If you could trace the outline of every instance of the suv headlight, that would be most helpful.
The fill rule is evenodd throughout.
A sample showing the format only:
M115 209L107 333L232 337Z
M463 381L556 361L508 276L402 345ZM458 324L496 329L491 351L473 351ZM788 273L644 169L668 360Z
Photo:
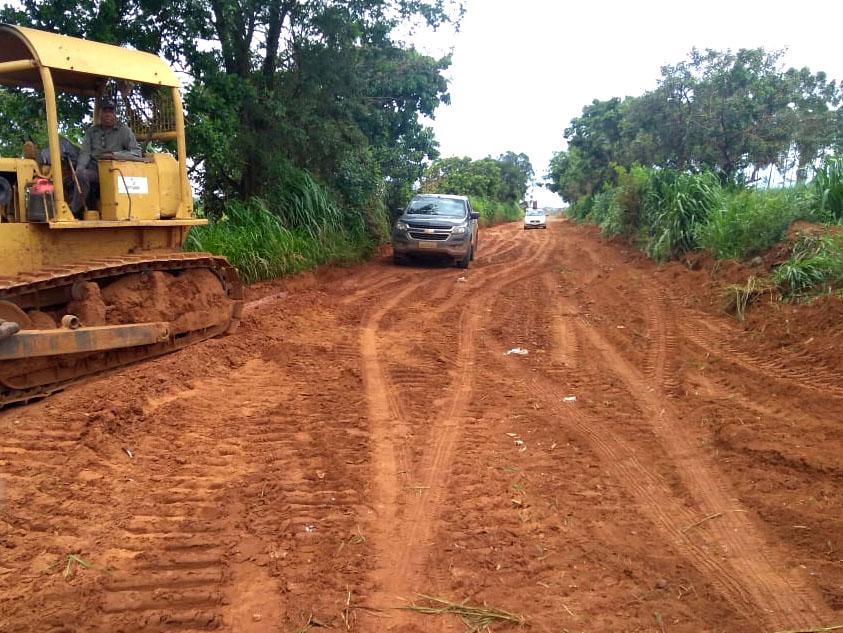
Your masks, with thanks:
M397 221L395 224L395 229L401 231L405 231L409 229L409 227L406 222L401 221Z
M462 235L466 233L468 228L464 225L459 225L461 226L457 226L453 227L452 232L453 235Z

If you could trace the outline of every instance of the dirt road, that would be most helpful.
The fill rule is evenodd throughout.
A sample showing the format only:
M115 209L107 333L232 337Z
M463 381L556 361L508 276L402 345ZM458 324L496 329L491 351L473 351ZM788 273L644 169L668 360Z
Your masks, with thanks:
M749 334L700 300L708 274L674 265L660 269L632 251L602 242L593 230L557 220L545 231L524 232L518 224L483 231L478 258L469 271L435 266L394 267L386 257L359 267L329 270L256 288L241 331L161 359L100 377L42 402L0 413L0 631L126 632L219 630L240 633L307 631L323 625L358 632L463 632L459 618L398 609L425 595L499 608L524 617L529 631L753 632L843 625L843 367L810 345L778 350L759 329ZM491 630L519 630L504 621Z

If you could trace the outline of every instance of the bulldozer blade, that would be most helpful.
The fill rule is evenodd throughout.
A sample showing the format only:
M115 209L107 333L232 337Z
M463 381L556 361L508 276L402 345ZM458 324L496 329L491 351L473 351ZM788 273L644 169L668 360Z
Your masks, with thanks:
M0 360L9 360L111 350L165 342L169 337L169 327L164 321L138 324L86 327L75 329L35 330L23 330L12 336L0 341Z

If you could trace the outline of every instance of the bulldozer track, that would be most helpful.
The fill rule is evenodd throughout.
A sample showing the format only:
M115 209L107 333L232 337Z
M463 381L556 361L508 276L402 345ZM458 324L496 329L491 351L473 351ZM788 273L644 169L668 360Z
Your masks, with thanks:
M51 301L50 292L69 287L77 283L111 279L131 274L153 271L172 272L193 269L208 269L215 273L222 283L227 296L237 304L242 304L243 288L236 270L225 258L203 253L169 253L157 255L136 255L92 260L64 267L54 267L19 275L13 278L0 278L0 300L8 301L21 307L38 309ZM220 335L230 330L239 318L239 307L234 313L236 321L185 333L164 343L84 355L80 353L78 362L71 368L55 368L55 379L48 383L27 387L16 385L14 381L0 376L0 407L15 403L24 403L51 395L76 383L86 376L177 350L204 339Z
M208 268L217 273L225 284L230 298L241 301L243 297L243 289L235 268L224 258L205 253L168 253L159 255L139 255L97 259L79 263L71 266L52 267L11 277L0 277L0 300L8 300L16 303L25 298L33 307L37 307L38 294L58 287L70 285L82 281L94 281L127 274L149 271L165 271L183 270L191 268Z

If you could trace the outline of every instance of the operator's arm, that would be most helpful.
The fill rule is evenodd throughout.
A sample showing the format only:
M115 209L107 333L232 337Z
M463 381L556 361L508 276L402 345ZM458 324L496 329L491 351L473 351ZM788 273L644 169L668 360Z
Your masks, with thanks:
M79 170L86 168L90 161L92 153L92 128L89 128L86 132L81 145L80 152L77 162L76 169Z
M131 128L125 125L121 127L120 141L121 145L121 150L111 153L115 159L130 160L133 158L142 158L142 151Z
M132 130L127 125L126 127L127 137L126 150L133 156L140 158L142 157L142 150Z

